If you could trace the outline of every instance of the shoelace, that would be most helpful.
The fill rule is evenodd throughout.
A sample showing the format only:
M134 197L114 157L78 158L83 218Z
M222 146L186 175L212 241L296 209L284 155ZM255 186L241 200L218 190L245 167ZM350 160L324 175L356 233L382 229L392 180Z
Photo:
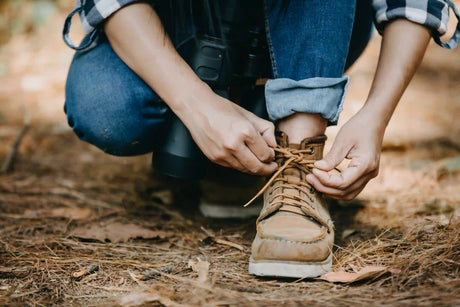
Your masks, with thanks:
M289 167L294 167L299 169L307 173L310 173L313 167L315 160L310 160L304 159L303 154L310 154L314 151L310 148L304 149L297 149L285 148L277 146L274 150L277 154L277 158L284 158L286 159L282 166L278 169L261 189L253 198L244 205L244 208L248 206L261 195L262 195L269 186L277 180L283 181L282 186L284 188L290 188L299 189L307 195L309 194L311 187L308 183L303 182L299 182L299 184L288 183L286 178L278 176ZM295 198L292 200L305 201L305 199L299 196L291 195L282 195L286 197ZM273 197L275 199L278 194ZM312 201L311 198L308 200Z
M313 167L316 160L305 159L304 155L313 153L313 148L299 149L283 148L278 146L274 149L277 154L277 158L282 158L286 159L282 166L278 169L256 195L243 206L247 207L255 200L265 192L270 185L277 181L281 181L279 192L271 196L272 200L277 198L279 196L283 196L282 199L270 202L270 208L276 210L280 208L284 205L291 205L299 208L306 214L324 226L330 231L331 227L328 222L320 217L313 206L313 199L308 195L312 193L312 187L310 184L301 181L295 184L289 183L287 178L283 176L279 176L288 168L296 168L306 173L311 173ZM307 197L307 199L300 195L282 193L284 189L297 189L304 193ZM272 210L268 209L267 213Z

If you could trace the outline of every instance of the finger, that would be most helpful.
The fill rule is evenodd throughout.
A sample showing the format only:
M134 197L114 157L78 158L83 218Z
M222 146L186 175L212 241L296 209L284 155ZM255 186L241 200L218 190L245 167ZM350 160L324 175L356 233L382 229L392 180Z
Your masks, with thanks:
M242 146L239 151L234 154L237 159L249 172L253 174L266 175L271 175L276 169L278 165L274 162L264 163L260 161L248 147Z
M312 185L317 191L322 193L326 195L335 195L339 196L344 193L342 192L344 191L340 190L323 185L315 175L311 174L308 174L306 178L308 183Z
M343 197L341 198L344 200L351 200L358 196L368 183L371 180L377 176L378 172L378 170L374 170L374 171L368 173L366 177L364 177L362 181L358 181L347 189L347 191Z
M275 128L274 124L271 122L258 117L254 114L251 113L247 118L253 125L256 129L262 136L267 145L273 148L276 147Z
M350 195L357 191L356 195L365 187L369 180L374 177L370 174L365 176L356 181L353 185L348 188L344 190L329 187L324 185L315 176L310 173L307 177L307 181L318 191L324 194L325 196L336 199L346 199Z
M351 200L355 198L365 187L370 180L373 179L369 176L365 176L367 177L359 180L359 182L358 182L348 189L338 194L325 194L326 197L342 200Z
M222 166L235 169L242 172L248 172L246 168L237 160L237 158L232 155L232 156L227 157L226 160L222 160L214 161L218 164Z
M313 169L313 173L319 180L322 184L328 187L335 188L341 190L345 190L356 182L361 177L366 174L366 168L362 165L352 163L341 173L331 173L315 168Z
M268 145L269 146L273 148L276 147L275 128L274 124L271 122L265 121L264 125L260 127L255 126L259 131L265 141Z
M318 161L314 164L316 168L326 171L330 171L333 169L343 161L347 155L349 151L349 148L345 146L347 145L341 143L337 138L331 149L323 158L323 159Z
M365 187L365 184L357 189L350 192L342 197L342 200L346 200L348 201L352 200L358 196Z
M263 162L269 162L273 161L275 156L274 149L268 146L267 144L261 135L255 130L254 130L249 137L245 140L245 144L258 159L259 160Z

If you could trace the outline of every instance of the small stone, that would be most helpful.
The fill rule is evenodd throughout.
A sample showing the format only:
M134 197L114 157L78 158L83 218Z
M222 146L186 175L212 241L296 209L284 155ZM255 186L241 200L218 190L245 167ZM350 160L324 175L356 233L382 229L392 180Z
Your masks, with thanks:
M453 157L444 159L438 162L437 175L437 179L440 180L453 175L460 173L460 155L458 155Z
M161 275L161 273L171 273L173 269L173 267L172 265L168 265L164 267L163 267L153 270L147 270L143 271L140 279L142 280L146 280L153 279Z

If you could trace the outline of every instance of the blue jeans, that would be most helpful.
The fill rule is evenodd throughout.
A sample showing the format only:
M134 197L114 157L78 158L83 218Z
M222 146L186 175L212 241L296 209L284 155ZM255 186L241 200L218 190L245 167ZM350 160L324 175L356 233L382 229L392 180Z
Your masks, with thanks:
M345 94L349 78L343 76L344 71L359 57L370 39L372 28L371 14L369 1L363 0L291 0L288 5L283 5L283 0L265 0L265 25L271 61L273 79L269 79L265 87L265 95L269 117L274 121L284 118L297 112L316 113L320 114L332 124L337 122ZM103 40L99 45L87 52L76 52L70 68L67 80L65 110L69 124L80 139L88 142L113 155L126 156L143 154L152 152L164 133L165 115L168 111L167 107L149 86L145 83L115 54L107 40ZM195 33L188 31L181 33L169 33L176 47L180 49Z

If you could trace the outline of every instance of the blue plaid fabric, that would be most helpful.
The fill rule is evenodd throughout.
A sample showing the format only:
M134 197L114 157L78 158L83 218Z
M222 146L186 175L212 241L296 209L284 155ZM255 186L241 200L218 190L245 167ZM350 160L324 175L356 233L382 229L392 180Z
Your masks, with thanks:
M425 26L433 30L433 39L441 46L448 49L455 48L459 42L460 36L460 13L453 3L449 0L372 0L372 4L374 11L374 19L377 30L381 33L388 22L395 19L403 18ZM91 48L97 44L98 34L101 25L105 19L122 7L141 0L77 0L75 8L66 19L63 32L65 42L72 48L78 50L86 50ZM77 46L73 44L68 35L72 18L76 13L80 14L81 21L84 29L89 35L86 40ZM457 22L456 30L452 37L446 42L442 42L440 37L446 33L449 19L449 11L451 8L459 22Z
M452 49L456 47L459 41L460 35L460 13L453 3L449 0L373 0L372 4L374 11L374 19L378 32L382 33L386 23L394 19L403 18L426 26L433 30L433 39L441 46L448 49ZM458 21L454 35L445 43L440 40L440 37L446 33L449 20L449 8L452 9Z

